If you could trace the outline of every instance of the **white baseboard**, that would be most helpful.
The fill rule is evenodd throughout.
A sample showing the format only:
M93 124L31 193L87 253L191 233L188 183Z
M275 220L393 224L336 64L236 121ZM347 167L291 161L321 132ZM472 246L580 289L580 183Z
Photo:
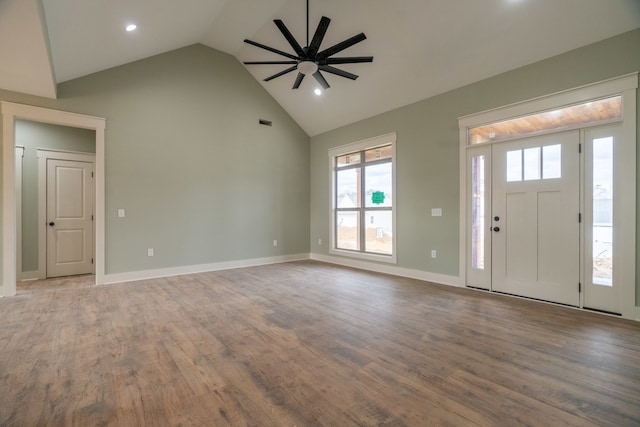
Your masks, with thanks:
M308 253L297 254L271 257L229 261L216 263L174 267L159 269L120 273L106 274L104 284L109 284L135 281L166 277L215 271L238 268L272 264L310 259Z
M328 255L314 253L310 253L310 259L345 266L371 271L426 281L434 283L459 287L463 286L460 277L440 274L389 265L378 264L365 261L350 259Z
M39 271L31 271L27 272L22 272L18 273L19 277L18 278L19 281L29 281L38 280L40 277Z

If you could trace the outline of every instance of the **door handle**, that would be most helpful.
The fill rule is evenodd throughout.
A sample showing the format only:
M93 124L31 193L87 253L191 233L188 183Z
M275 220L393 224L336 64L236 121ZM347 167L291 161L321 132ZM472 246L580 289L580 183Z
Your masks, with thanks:
M50 226L54 226L55 224L56 223L52 221L51 223L50 221L48 225Z
M498 227L494 227L493 230L495 232L499 232L500 230L500 228Z

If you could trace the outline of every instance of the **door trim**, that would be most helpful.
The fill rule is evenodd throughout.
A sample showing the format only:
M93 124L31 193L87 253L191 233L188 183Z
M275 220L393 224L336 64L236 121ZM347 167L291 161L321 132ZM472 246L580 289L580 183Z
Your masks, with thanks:
M16 181L15 185L16 191L16 231L17 235L16 254L16 262L17 280L22 280L23 276L22 269L22 184L24 148L23 146L15 146L15 164L16 168L15 171Z
M86 153L67 151L37 148L38 166L38 248L38 279L43 279L47 278L47 271L46 267L47 263L47 232L46 228L47 218L47 160L64 160L84 162L92 164L95 171L95 161L96 156L92 153ZM96 248L95 247L95 220L92 225L93 239L94 244L92 250L92 255L95 259ZM95 200L96 198L94 193L93 208L95 213ZM94 265L94 274L95 272L95 263Z
M461 283L466 284L467 254L467 183L468 179L466 167L468 149L489 144L468 145L468 130L477 126L543 111L555 109L570 105L610 96L621 95L623 104L622 137L623 143L619 154L621 178L616 180L617 192L625 195L619 206L621 211L619 227L625 231L614 248L614 253L621 254L616 275L620 288L622 305L621 316L628 319L635 319L636 281L635 263L636 241L636 120L636 90L638 86L638 72L622 76L540 97L494 109L465 116L459 118L459 165L460 181L459 201L460 205L459 220L459 272Z
M95 248L95 260L96 284L104 284L105 271L105 122L103 118L15 103L0 101L0 110L2 114L3 172L3 249L2 253L3 267L2 284L0 295L5 296L12 296L16 295L17 263L17 231L15 173L16 169L15 160L15 120L19 119L65 126L94 130L96 140L95 185L95 227L96 231Z

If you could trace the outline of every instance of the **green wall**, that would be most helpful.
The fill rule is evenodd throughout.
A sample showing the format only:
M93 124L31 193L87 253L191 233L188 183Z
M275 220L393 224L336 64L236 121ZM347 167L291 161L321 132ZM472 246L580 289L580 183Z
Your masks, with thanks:
M233 57L197 44L58 85L59 100L51 100L0 90L0 99L99 116L107 118L106 145L106 272L113 273L305 252L327 254L329 237L329 190L327 149L397 130L398 266L441 274L458 275L459 146L457 121L459 117L640 70L640 29L557 56L313 137L309 146L309 138ZM430 217L430 208L443 208L443 217ZM273 128L257 125L260 118L274 121ZM126 208L127 217L118 220L117 208ZM147 247L156 249L156 257L146 257ZM438 259L429 258L429 250L438 249ZM279 247L273 248L272 239L279 239Z
M328 254L328 245L317 245L318 237L324 242L329 242L330 181L329 176L328 149L334 147L395 131L397 132L397 238L398 266L435 273L458 276L459 260L459 141L458 118L467 115L634 72L640 70L640 30L636 30L466 86L311 138L311 219L310 240L312 253ZM443 217L430 217L430 208L443 208ZM640 304L640 284L636 283L636 306ZM432 259L429 255L431 249L438 249L438 259Z
M58 100L52 100L0 90L0 100L40 106L106 118L105 166L106 172L106 274L302 253L309 253L309 137L253 78L234 57L201 45L194 45L70 81L58 85ZM273 127L258 125L261 118L273 121ZM126 208L126 218L117 218L117 208ZM147 257L147 248L155 248L155 257ZM278 239L278 247L271 245L274 239Z
M22 183L22 272L36 271L38 267L38 168L37 149L42 148L80 152L95 153L95 132L90 130L66 127L27 121L17 120L15 124L15 144L24 147Z

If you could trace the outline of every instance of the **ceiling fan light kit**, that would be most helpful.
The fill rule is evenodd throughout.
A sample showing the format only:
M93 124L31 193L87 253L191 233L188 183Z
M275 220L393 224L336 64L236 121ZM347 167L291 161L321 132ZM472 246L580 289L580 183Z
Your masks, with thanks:
M285 57L290 60L270 61L245 61L245 65L263 65L267 64L288 65L291 66L263 80L268 81L297 70L298 74L292 88L297 90L306 75L312 75L325 90L331 87L321 72L322 71L353 80L357 80L358 76L348 72L332 66L333 65L370 62L374 61L372 56L349 57L331 57L336 54L366 39L365 33L361 33L319 52L319 50L331 20L323 15L310 43L309 42L309 1L307 0L307 45L302 48L281 19L276 19L274 22L294 51L295 55L247 39L243 42Z
M298 63L297 68L299 72L305 75L313 75L318 70L318 66L315 62L309 61L300 61L302 62Z

